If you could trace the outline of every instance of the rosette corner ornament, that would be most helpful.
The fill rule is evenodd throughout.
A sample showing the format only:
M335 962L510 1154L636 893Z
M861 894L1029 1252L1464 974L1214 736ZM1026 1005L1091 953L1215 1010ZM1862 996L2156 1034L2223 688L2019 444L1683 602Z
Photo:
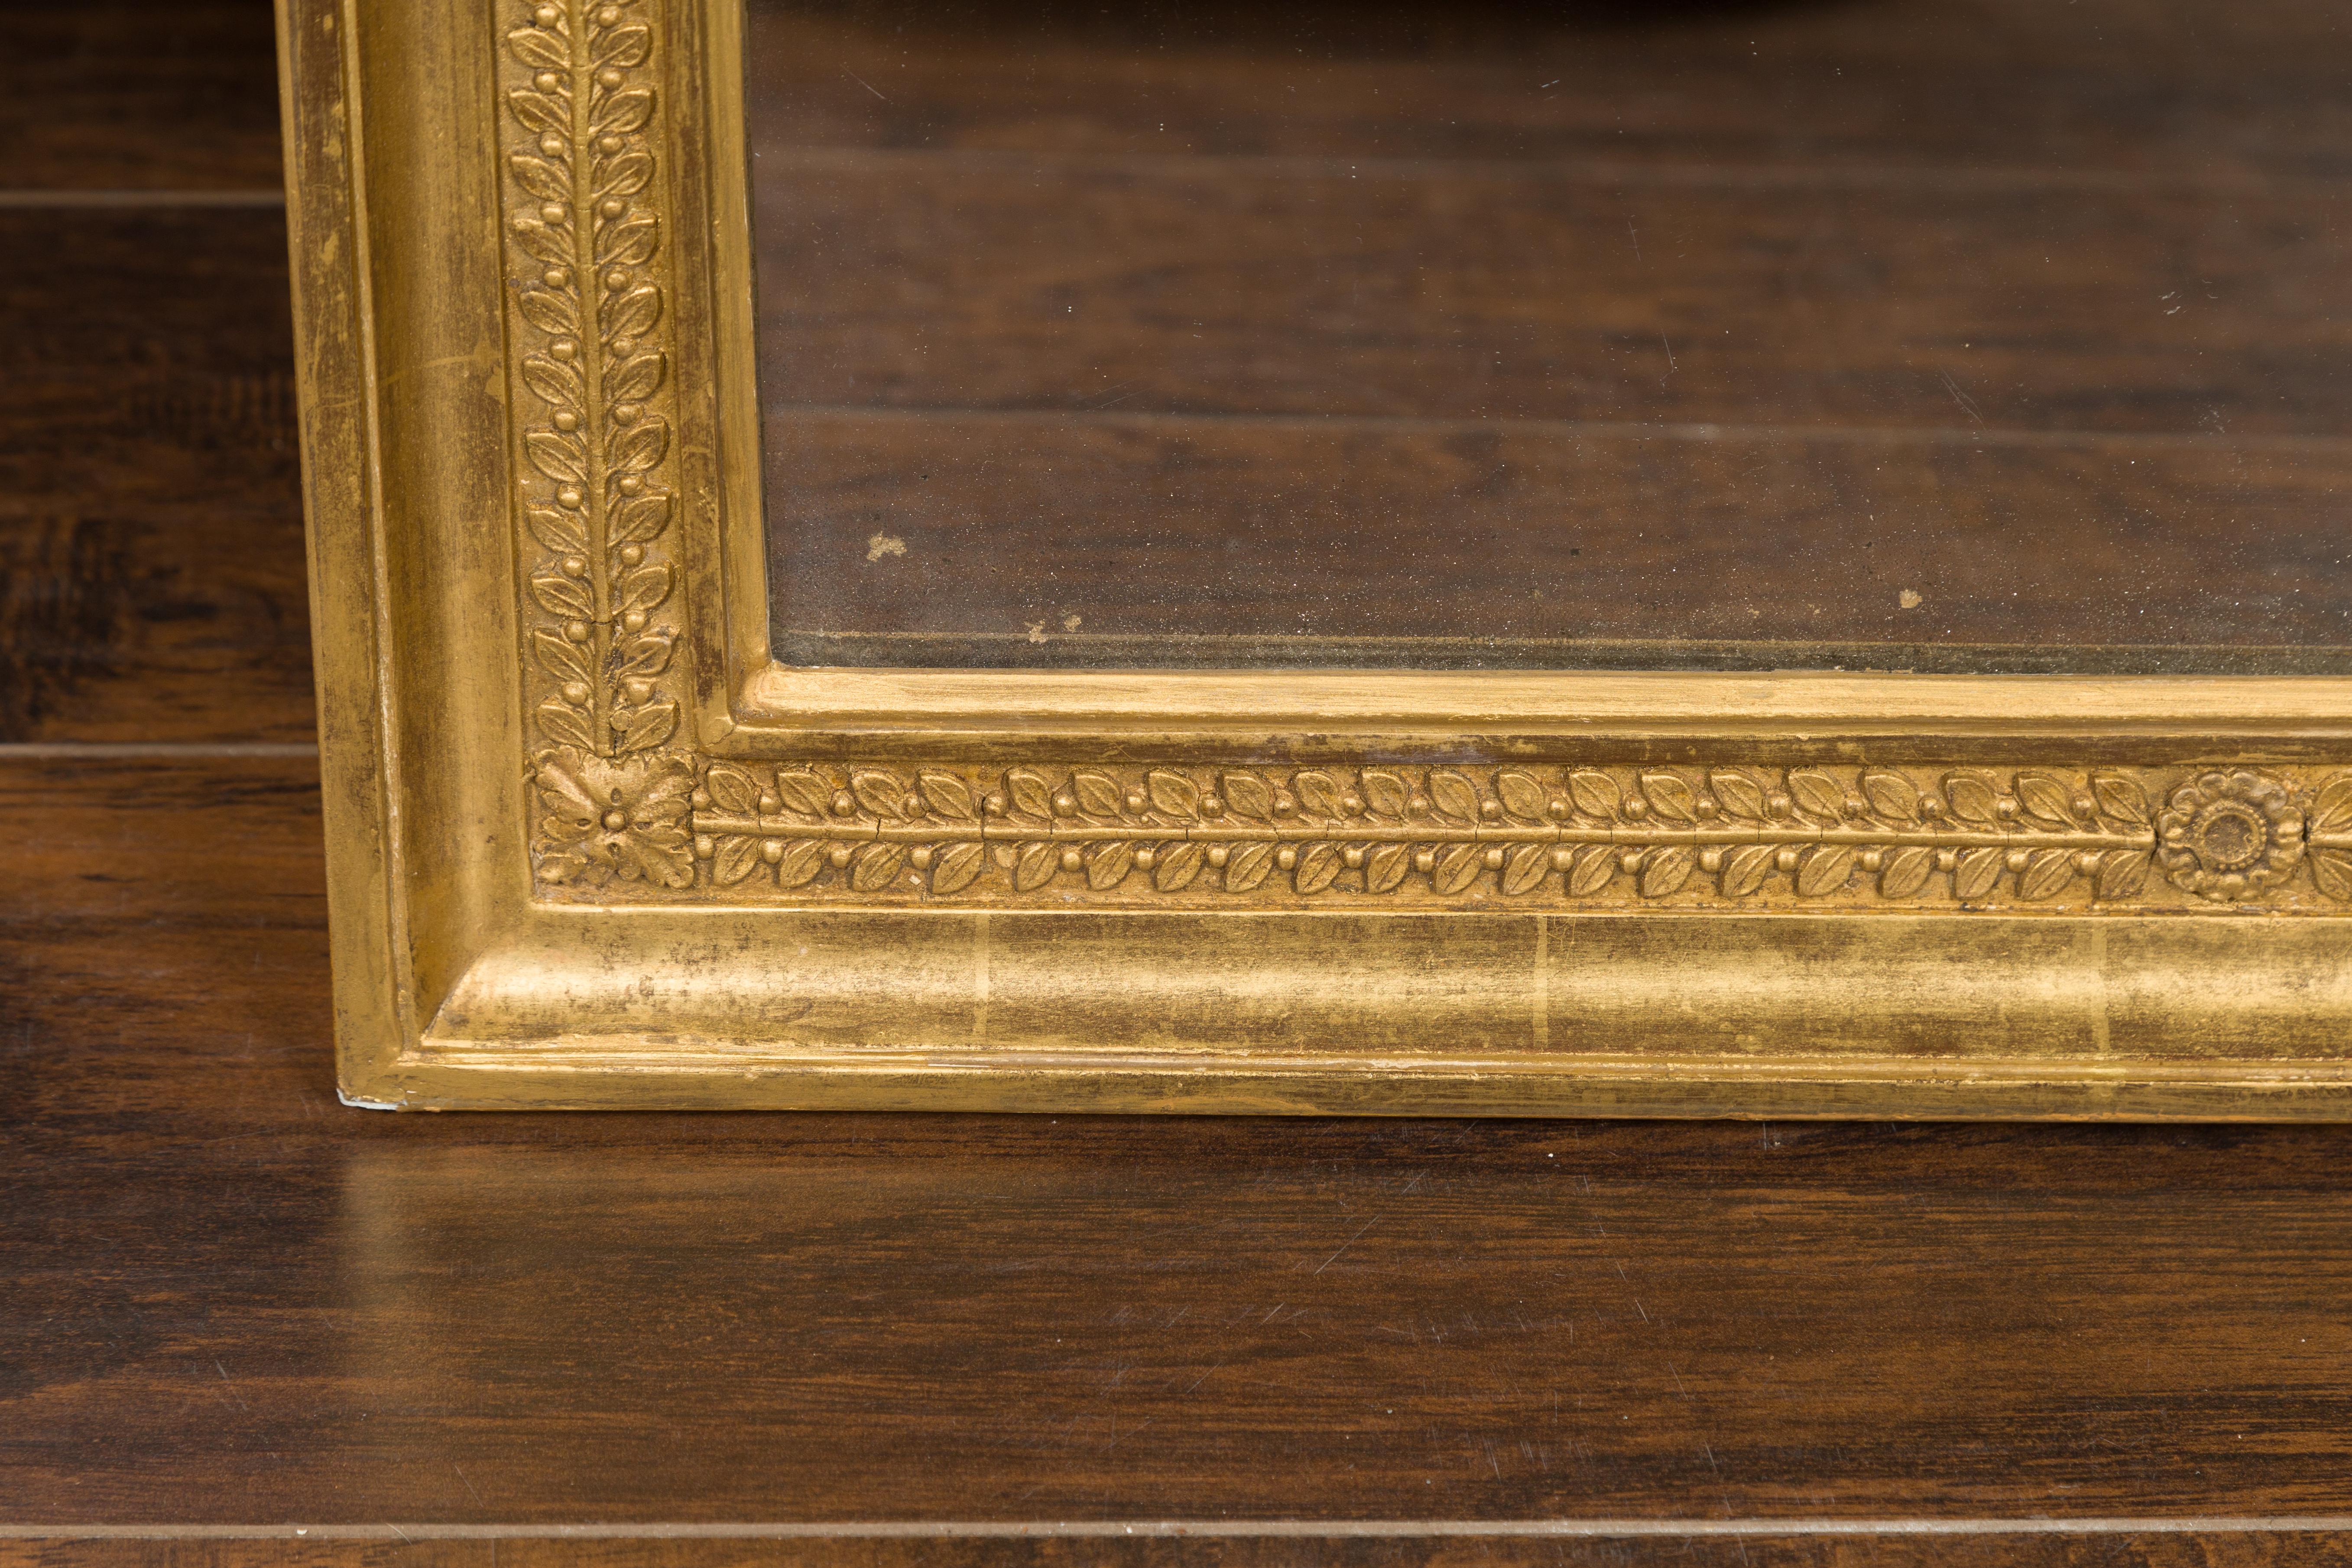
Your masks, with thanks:
M2306 818L2294 789L2284 781L2250 769L2204 772L2172 791L2158 818L2158 861L2173 884L2202 897L2228 902L2256 899L2290 880L2306 850ZM2322 813L2331 821L2352 816L2352 794L2339 779L2321 791ZM2318 877L2322 889L2342 897L2327 873L2342 879L2341 855L2329 855L2327 870Z
M608 759L571 748L543 752L536 760L531 779L541 810L537 834L539 875L544 882L603 887L619 879L670 889L688 888L695 882L694 840L688 823L697 780L691 758L668 752Z

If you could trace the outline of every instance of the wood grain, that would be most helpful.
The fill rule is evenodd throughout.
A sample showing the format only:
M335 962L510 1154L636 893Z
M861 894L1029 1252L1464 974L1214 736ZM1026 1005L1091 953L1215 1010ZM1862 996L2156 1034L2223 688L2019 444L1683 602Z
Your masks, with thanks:
M699 1540L637 1534L611 1540L540 1540L509 1534L491 1540L438 1540L417 1536L414 1526L364 1542L170 1540L0 1542L0 1568L899 1568L951 1563L984 1568L1434 1568L1674 1564L1681 1568L2270 1568L2282 1564L2336 1565L2348 1560L2344 1538L2326 1532L2263 1530L2090 1531L1975 1537L1891 1532L1852 1539L1766 1533L1735 1538L1607 1535L1362 1539L1304 1532L1268 1539L994 1539L940 1534L882 1540L836 1536Z
M2352 171L2339 62L2347 45L2342 11L2322 0L2264 0L2219 12L2194 0L2083 0L2060 7L1997 0L1876 0L1872 5L1720 5L1601 0L1544 8L1492 1L1260 6L1235 0L1099 6L989 1L950 7L896 0L755 0L750 9L748 86L755 134L780 145L1107 154L1509 160L1643 166L2067 169L2174 180L2340 175Z
M2109 193L2059 177L1715 172L1646 176L1478 164L1255 164L1244 159L1095 160L763 150L755 187L767 226L759 252L762 339L782 401L919 407L1123 409L1215 414L1761 423L1778 426L2311 435L2340 431L2352 317L2338 237L2352 212L2352 185L2222 194L2135 186Z
M1 920L184 920L260 927L323 925L317 760L301 754L220 758L95 747L80 754L59 757L0 756L0 816L40 828L17 838L11 868L36 891L14 900Z
M0 289L11 330L0 342L0 366L15 394L0 410L0 741L307 741L313 724L282 222L273 211L161 209L0 211L0 239L16 258Z
M1157 1520L2247 1518L2347 1512L2341 1296L2352 1284L2352 1177L2339 1129L1304 1121L874 1116L398 1116L341 1110L331 1099L323 935L297 844L310 818L281 763L229 760L178 770L172 813L121 813L126 840L170 819L187 825L170 877L116 884L105 907L54 874L27 884L0 923L0 988L15 1000L0 1089L0 1177L7 1186L0 1481L7 1519L63 1523ZM97 817L17 805L19 832L89 843ZM1326 1561L1466 1561L1472 1547L1341 1545ZM60 800L119 788L73 763L47 778ZM1082 1548L987 1545L972 1561L1062 1561ZM1272 1545L1129 1561L1283 1562ZM843 1546L841 1561L890 1563L895 1547ZM283 869L257 880L254 847L276 843Z
M1299 1122L804 1116L388 1117L334 1104L313 764L302 757L144 755L0 763L14 876L0 919L0 1521L20 1522L1231 1520L1561 1517L1939 1519L2345 1512L2352 1411L2341 1391L2352 1187L2338 1130ZM299 547L286 435L279 237L250 214L44 215L14 222L0 439L0 740L299 740L310 726ZM2176 1533L1742 1538L625 1541L0 1541L0 1564L903 1564L2007 1563L2260 1564L2342 1560L2342 1536L2211 1528ZM36 183L252 180L251 100L194 114L226 79L267 81L266 43L232 56L245 11L113 6L15 16L49 48ZM850 419L830 438L858 462L892 463L888 420ZM2191 455L2131 495L2204 497ZM2279 157L2341 156L2320 124ZM1475 462L1421 433L1422 466Z
M0 148L6 148L7 168L0 185L42 190L275 190L281 184L271 7L261 0L110 0L99 5L10 5L6 11L10 45L9 91L0 94Z

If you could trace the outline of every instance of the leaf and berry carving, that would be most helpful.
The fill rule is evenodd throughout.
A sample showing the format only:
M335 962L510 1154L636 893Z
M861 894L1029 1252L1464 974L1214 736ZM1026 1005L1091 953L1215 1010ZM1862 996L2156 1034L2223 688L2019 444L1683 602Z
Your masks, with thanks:
M1085 899L1305 903L1360 898L1461 907L1553 900L1564 906L2019 909L2210 907L2219 902L2318 907L2352 898L2352 773L2313 778L2255 771L2152 770L1507 767L1230 768L1191 766L965 769L709 763L690 801L697 885L725 898L965 899L1055 903Z
M676 587L676 567L661 550L674 513L674 494L663 479L673 433L666 410L669 361L658 336L665 323L665 288L656 267L664 232L655 202L654 89L646 77L655 41L643 0L545 0L504 37L520 78L504 93L510 121L522 135L506 155L515 340L529 603L543 619L527 632L532 666L551 684L532 705L532 721L551 747L541 768L577 773L583 759L656 755L677 733L680 710L663 687L678 633L660 618Z

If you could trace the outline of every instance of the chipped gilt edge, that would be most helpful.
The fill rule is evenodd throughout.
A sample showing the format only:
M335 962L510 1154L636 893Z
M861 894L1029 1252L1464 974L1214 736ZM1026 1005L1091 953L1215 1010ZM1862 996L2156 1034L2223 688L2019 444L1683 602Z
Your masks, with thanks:
M544 0L506 30L506 177L530 663L536 671L533 862L543 892L895 902L928 898L1381 899L1457 905L1490 900L1752 907L2326 907L2352 900L2352 773L2222 767L2078 771L1580 767L979 769L740 765L671 748L681 710L666 685L681 632L671 620L672 439L652 0Z

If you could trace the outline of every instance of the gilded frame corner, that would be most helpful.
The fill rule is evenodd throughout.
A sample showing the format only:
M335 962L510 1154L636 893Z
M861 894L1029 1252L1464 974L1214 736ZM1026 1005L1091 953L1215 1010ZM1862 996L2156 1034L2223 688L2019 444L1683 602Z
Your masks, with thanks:
M789 670L768 658L741 157L740 14L730 0L280 0L342 1078L352 1100L384 1105L723 1105L1759 1115L2335 1117L2352 1111L2352 681L2280 679Z

